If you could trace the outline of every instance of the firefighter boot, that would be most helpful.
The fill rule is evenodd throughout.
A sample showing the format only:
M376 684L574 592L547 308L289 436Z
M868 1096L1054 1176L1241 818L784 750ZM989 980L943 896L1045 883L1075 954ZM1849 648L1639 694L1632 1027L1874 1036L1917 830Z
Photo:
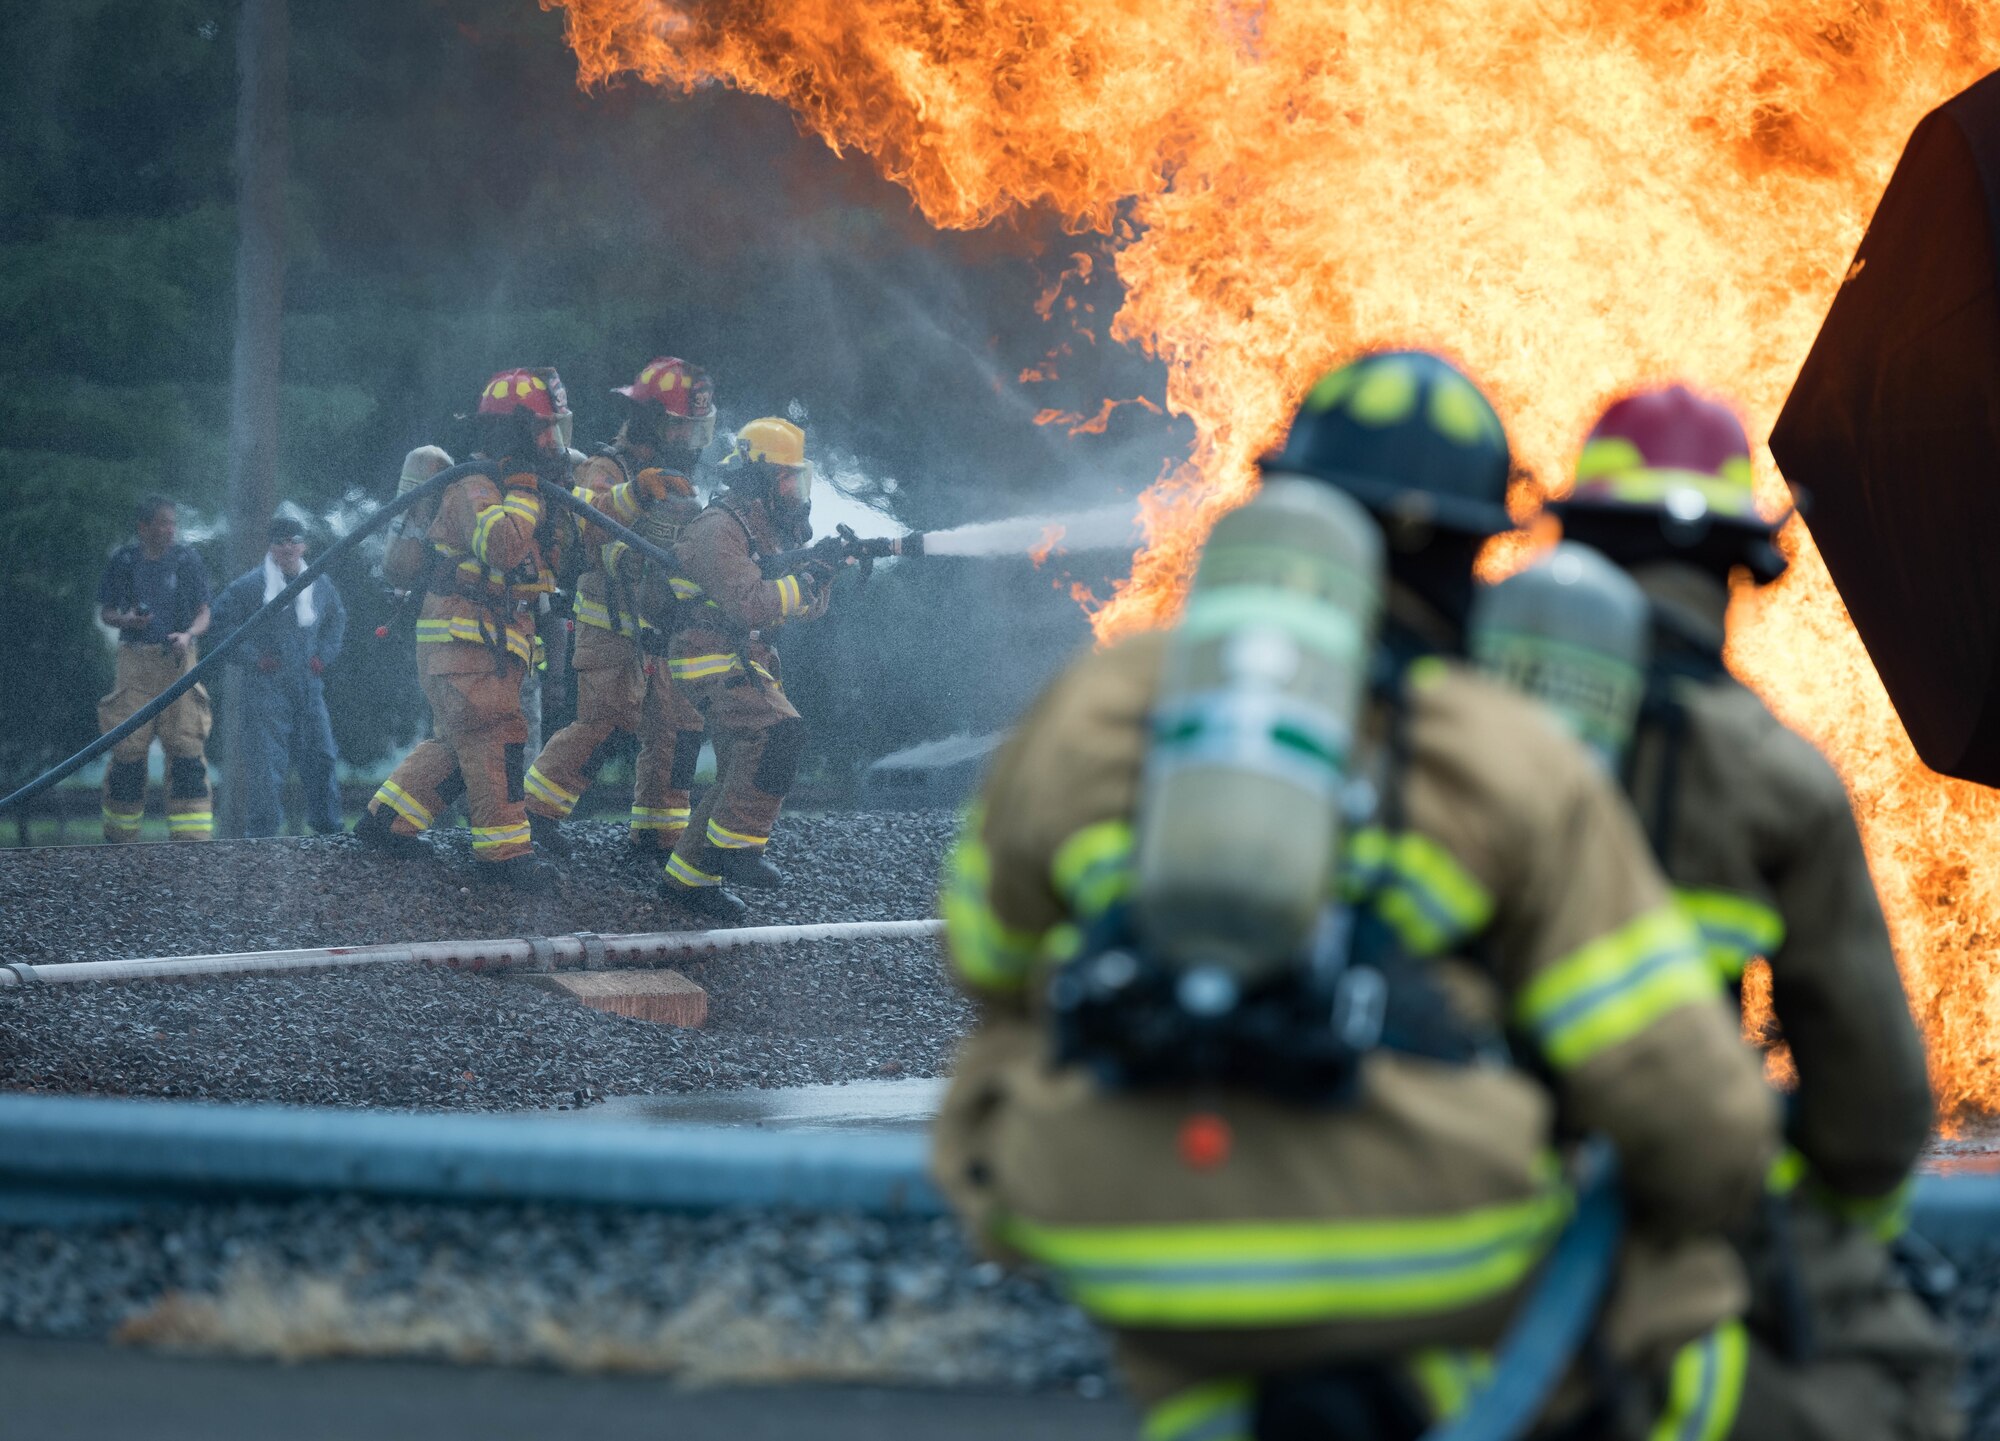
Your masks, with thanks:
M762 850L754 851L722 851L719 863L722 878L727 884L752 889L776 890L782 886L784 877L781 871L763 855Z
M555 818L528 811L528 820L533 844L539 849L562 861L571 859L572 847L562 831L562 823Z
M478 881L492 885L504 885L521 892L531 894L545 894L554 890L558 877L557 869L534 855L530 854L496 862L476 861L472 867L472 874Z
M394 814L386 808L366 810L355 824L351 833L364 847L383 852L401 859L420 859L428 856L429 850L417 836L397 834L391 828Z
M718 928L740 925L747 916L748 908L744 902L719 885L690 885L670 875L660 882L658 895L687 913Z

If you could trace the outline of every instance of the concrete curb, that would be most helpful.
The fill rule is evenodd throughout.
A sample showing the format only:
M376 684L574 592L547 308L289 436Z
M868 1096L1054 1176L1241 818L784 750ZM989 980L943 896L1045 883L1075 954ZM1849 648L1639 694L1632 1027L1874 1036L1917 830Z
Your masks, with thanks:
M100 1219L169 1201L339 1193L452 1201L608 1205L693 1211L769 1208L925 1216L943 1214L944 1205L925 1177L926 1139L920 1135L879 1133L785 1134L717 1127L670 1127L513 1115L449 1115L179 1102L0 1095L0 1223L47 1224Z

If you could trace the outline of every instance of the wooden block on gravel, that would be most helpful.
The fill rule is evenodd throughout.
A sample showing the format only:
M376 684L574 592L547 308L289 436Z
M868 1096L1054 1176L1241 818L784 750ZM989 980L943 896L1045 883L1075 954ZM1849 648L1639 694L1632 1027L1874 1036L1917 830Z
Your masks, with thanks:
M675 970L586 971L528 975L520 978L548 990L566 993L591 1008L646 1021L686 1028L700 1028L705 1022L709 998L703 988Z

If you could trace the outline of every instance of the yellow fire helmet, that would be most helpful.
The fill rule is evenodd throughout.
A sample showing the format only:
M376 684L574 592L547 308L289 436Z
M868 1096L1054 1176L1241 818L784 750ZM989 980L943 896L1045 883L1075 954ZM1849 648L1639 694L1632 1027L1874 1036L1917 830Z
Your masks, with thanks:
M735 439L736 460L754 462L789 468L803 467L806 463L804 434L799 426L783 418L767 417L751 421L740 430Z

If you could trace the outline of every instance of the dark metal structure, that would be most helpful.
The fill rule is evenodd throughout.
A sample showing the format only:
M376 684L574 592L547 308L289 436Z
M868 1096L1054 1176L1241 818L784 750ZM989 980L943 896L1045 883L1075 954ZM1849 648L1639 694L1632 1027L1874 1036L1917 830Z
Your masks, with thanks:
M2000 73L1940 106L1917 125L1775 429L1770 443L1863 641L1923 761L1940 773L2000 785L2000 250Z

